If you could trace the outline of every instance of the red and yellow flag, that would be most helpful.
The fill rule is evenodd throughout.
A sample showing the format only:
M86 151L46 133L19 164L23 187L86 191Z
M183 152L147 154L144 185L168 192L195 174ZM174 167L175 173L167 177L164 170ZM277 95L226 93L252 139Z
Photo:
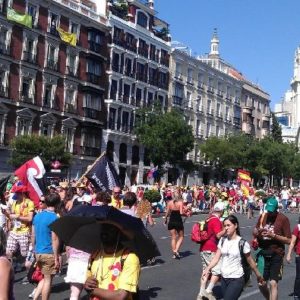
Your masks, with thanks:
M251 179L250 172L249 172L245 170L239 169L238 172L237 177L237 181L241 183L241 189L243 193L244 196L249 196L250 191Z

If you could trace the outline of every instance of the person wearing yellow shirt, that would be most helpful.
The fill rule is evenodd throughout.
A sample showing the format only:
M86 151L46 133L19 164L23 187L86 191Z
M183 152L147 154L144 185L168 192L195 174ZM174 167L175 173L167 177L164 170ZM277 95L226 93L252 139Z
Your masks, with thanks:
M28 252L31 238L31 224L35 208L33 201L27 198L26 191L26 187L23 185L18 185L14 191L15 193L13 197L14 202L11 207L11 210L9 214L9 218L12 224L12 228L8 236L6 253L8 258L11 259L19 247L20 253L22 257L26 257Z
M101 238L104 248L93 255L88 273L88 277L85 284L85 288L89 291L91 300L112 299L132 300L134 295L138 292L138 284L140 273L140 264L139 259L135 253L131 252L122 245L123 234L117 227L111 224L102 224L103 228Z
M114 208L121 209L123 206L123 200L121 198L121 191L120 187L114 187L112 193L111 202L111 206L116 207Z

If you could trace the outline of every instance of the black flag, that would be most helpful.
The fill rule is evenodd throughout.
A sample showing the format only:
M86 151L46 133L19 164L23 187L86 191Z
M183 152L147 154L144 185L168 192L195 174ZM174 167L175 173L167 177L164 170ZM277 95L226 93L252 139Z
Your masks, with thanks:
M10 175L4 178L0 179L0 195L4 194L5 193L7 184L11 176Z
M99 159L85 175L92 184L97 188L103 191L111 191L114 187L118 186L119 187L121 186L119 178L117 173L113 165L109 159L108 158L106 154L103 154Z

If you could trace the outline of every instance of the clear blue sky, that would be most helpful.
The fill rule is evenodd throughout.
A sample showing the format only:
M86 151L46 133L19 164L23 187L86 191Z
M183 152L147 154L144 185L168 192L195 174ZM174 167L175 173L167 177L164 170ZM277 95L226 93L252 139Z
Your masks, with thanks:
M264 90L270 94L272 109L290 86L290 81L293 75L293 63L295 50L300 44L300 0L294 0L167 0L155 0L155 9L158 13L158 17L168 22L173 40L182 42L190 47L193 53L199 55L208 53L210 48L210 41L214 28L217 28L220 41L220 56L240 71L251 81L260 85Z

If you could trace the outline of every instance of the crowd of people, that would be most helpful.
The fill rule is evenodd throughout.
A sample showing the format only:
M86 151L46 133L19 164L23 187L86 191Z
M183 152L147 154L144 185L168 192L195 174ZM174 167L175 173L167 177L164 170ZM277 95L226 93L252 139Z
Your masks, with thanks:
M67 261L66 282L70 284L70 300L80 299L83 289L89 292L90 299L138 299L138 285L141 264L137 255L125 247L122 241L129 238L128 233L114 224L103 224L100 237L104 247L90 253L61 243L60 239L50 226L57 220L66 216L75 209L81 206L111 206L130 216L141 219L145 227L156 225L152 214L162 214L171 237L170 254L174 259L181 259L180 250L184 240L184 220L194 213L208 213L205 223L206 239L201 242L199 248L203 269L200 279L200 288L197 299L216 299L213 293L214 286L220 281L224 300L233 300L239 298L246 283L244 266L246 262L256 275L259 287L264 298L270 300L278 300L278 283L282 275L283 260L285 255L285 245L289 245L286 260L291 263L292 251L296 252L296 272L294 292L294 299L300 299L300 224L291 231L289 220L285 213L295 213L300 211L300 191L284 187L280 189L258 189L250 188L247 195L236 182L230 184L184 187L169 184L148 186L114 187L111 193L98 191L87 181L75 182L64 181L48 186L46 194L40 198L39 205L35 205L28 195L25 184L14 177L8 184L2 196L0 214L0 278L0 299L13 299L14 273L26 269L28 274L39 273L35 288L29 296L34 299L49 299L54 275L60 272L63 264ZM253 231L253 239L248 242L240 236L238 216L245 213L249 219L254 217L253 210L259 211L260 216ZM151 203L143 196L147 189L157 190L161 197L156 203ZM23 283L29 280L27 275Z

